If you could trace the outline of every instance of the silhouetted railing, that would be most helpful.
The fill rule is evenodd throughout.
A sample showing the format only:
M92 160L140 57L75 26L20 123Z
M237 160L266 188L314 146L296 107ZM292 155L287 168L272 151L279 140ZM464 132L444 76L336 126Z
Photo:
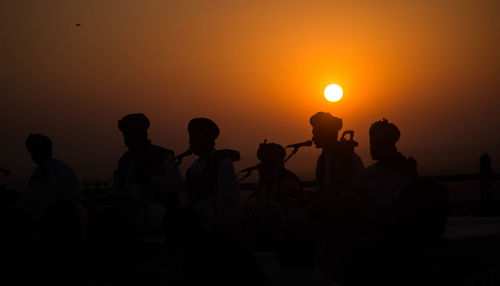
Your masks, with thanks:
M459 174L443 175L421 176L421 179L431 180L439 182L452 182L475 181L480 181L481 197L481 201L488 202L491 197L491 187L492 183L496 180L500 180L500 173L492 173L491 163L491 159L488 154L484 154L479 158L480 172L476 174ZM240 190L245 191L252 191L257 189L257 183L241 183L240 186ZM315 181L303 181L302 184L303 189L307 191L315 189Z
M483 178L481 174L454 174L452 175L440 175L424 176L420 176L421 179L426 179L435 181L440 182L451 182L474 181L479 181ZM257 183L240 183L240 189L246 191L253 190L257 187ZM305 189L311 189L315 187L315 181L302 181L302 187ZM496 180L500 180L500 173L491 174L490 179L494 181Z
M492 183L496 180L500 180L500 173L492 173L491 164L491 159L487 154L483 154L480 158L480 173L474 174L457 174L443 175L421 176L421 178L440 182L453 182L476 181L480 181L481 199L483 202L487 202L491 199ZM107 192L111 189L110 186L98 180L94 182L85 182L85 194L98 197L103 193ZM240 183L240 190L245 191L253 191L257 189L257 183ZM306 191L313 191L316 185L315 181L302 181L302 188Z

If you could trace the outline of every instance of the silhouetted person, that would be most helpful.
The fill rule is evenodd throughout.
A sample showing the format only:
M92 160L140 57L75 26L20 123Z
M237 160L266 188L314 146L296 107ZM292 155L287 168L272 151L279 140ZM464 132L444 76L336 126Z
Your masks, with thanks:
M427 246L435 244L441 240L447 224L450 207L449 194L447 188L443 185L437 183L426 181L421 181L410 185L403 190L396 199L395 212L395 217L398 222L395 229L403 240L417 246Z
M363 164L361 158L353 151L353 146L346 144L342 144L338 139L338 133L342 127L342 119L332 116L330 113L318 112L310 118L310 124L312 125L313 141L316 147L322 149L322 153L318 159L316 169L316 176L317 192L324 193L335 192L338 186L348 184L353 173L363 168Z
M353 185L368 196L379 210L382 210L393 205L393 201L406 186L415 181L418 176L415 159L406 157L398 151L395 145L400 137L400 132L397 126L384 119L372 124L369 132L370 140L370 152L373 159L378 162L356 173L353 177Z
M78 203L72 200L64 199L60 199L50 203L46 208L42 215L41 236L41 241L44 252L62 257L73 255L77 252L81 251L86 240L87 230L87 217L85 209Z
M162 219L166 213L174 215L179 206L179 192L183 190L183 181L172 151L152 144L148 137L147 129L151 126L149 120L144 114L128 114L118 121L118 128L122 132L125 144L129 150L120 158L114 177L113 193L116 197L116 204L131 221L145 226L151 231L158 231L162 229Z
M200 215L201 223L205 230L223 229L234 220L240 209L241 199L233 162L239 160L239 152L231 150L215 150L215 140L218 136L220 131L218 127L212 120L205 118L195 118L190 121L188 125L189 139L190 150L199 157L188 170L186 179L187 195L189 202L191 208Z
M243 250L235 241L222 236L210 236L205 238L195 247L189 251L183 264L181 277L179 285L185 286L212 285L224 286L227 285L240 285L244 286L249 285L267 285L263 276L259 271L255 262L250 255Z
M419 258L412 249L401 243L383 244L375 244L371 246L358 256L354 263L350 265L346 281L341 285L352 286L378 285L393 286L406 285L410 286L415 285L428 285L426 284L421 284L421 272Z
M273 143L261 143L257 152L257 156L260 160L259 177L258 202L269 202L277 205L288 219L295 219L306 220L306 208L300 181L298 177L292 172L286 169L284 165L284 161L286 154L285 150L281 145Z
M76 201L63 198L50 202L46 207L41 215L40 234L40 249L35 256L31 257L25 262L28 266L30 262L33 268L29 269L29 274L20 279L26 279L22 284L28 284L37 283L47 285L75 285L82 281L84 271L84 267L82 257L82 252L85 241L87 224L86 216L86 212Z
M83 195L80 189L80 185L74 172L69 166L60 160L52 158L52 142L50 138L40 134L30 134L26 141L26 146L31 155L32 160L37 166L32 175L29 181L25 191L21 199L21 203L29 213L36 216L40 215L48 204L58 199L83 200Z
M137 266L137 257L133 257L136 253L132 252L130 247L134 233L130 230L130 225L121 214L111 207L104 207L92 214L89 225L87 250L86 253L88 261L86 270L90 276L94 277L99 281L110 281L106 283L122 285L120 282L128 280L130 275Z
M245 217L245 231L244 236L245 240L244 245L250 250L252 255L256 262L259 269L269 281L277 282L279 277L280 267L280 262L276 252L279 244L283 236L283 232L286 225L286 219L283 213L280 209L278 205L271 202L260 202L249 215Z
M338 284L327 279L316 266L315 240L313 232L309 225L303 222L297 221L288 224L284 232L283 237L277 252L280 259L280 281L279 285L326 285L333 286Z
M412 250L421 267L417 268L418 275L426 281L418 285L458 285L458 281L466 277L468 273L472 273L477 266L462 253L458 252L442 237L446 228L450 209L450 202L448 190L445 186L431 181L419 180L418 182L411 184L401 191L395 202L394 207L385 212L378 220L372 241L392 244L399 243ZM404 264L400 260L398 263Z

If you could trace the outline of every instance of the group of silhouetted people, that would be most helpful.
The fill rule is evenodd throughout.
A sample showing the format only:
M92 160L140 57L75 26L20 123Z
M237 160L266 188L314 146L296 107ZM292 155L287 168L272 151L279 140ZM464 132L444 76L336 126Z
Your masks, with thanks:
M259 180L256 189L243 200L233 163L240 159L239 151L215 148L220 131L216 123L208 118L194 118L188 123L189 150L177 156L171 150L152 144L147 131L151 123L144 114L128 114L117 122L128 151L121 156L114 174L112 189L98 197L91 197L81 189L75 174L69 166L52 156L52 140L44 135L31 133L26 141L26 147L37 167L19 199L2 210L5 234L3 246L13 269L11 275L21 283L46 283L66 285L376 285L439 285L442 280L441 268L429 262L428 250L444 242L442 235L446 227L449 208L448 191L441 185L419 179L416 160L400 153L395 145L401 135L398 127L385 119L373 123L369 131L371 156L377 162L367 168L355 151L357 144L351 131L346 131L338 138L343 124L341 119L320 111L310 118L314 145L321 150L316 167L316 186L313 192L304 190L299 177L285 167L287 150L279 144L262 142L257 151ZM192 153L197 157L183 177L178 168L182 158Z

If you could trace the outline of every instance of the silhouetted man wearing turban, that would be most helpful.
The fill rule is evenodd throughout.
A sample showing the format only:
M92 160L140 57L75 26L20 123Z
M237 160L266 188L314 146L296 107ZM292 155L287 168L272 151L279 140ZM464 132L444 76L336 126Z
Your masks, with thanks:
M316 177L317 191L321 194L336 192L338 187L350 183L351 177L354 172L363 168L363 164L361 159L354 151L353 146L342 144L338 139L338 133L342 127L342 119L332 116L330 113L318 112L310 118L310 124L312 125L313 141L316 147L322 149L322 152L318 159L316 169Z
M152 144L148 137L147 129L151 126L149 120L144 114L129 114L118 121L118 128L122 132L125 145L129 149L120 159L114 177L113 193L116 197L116 206L126 214L128 219L140 225L146 226L149 231L161 230L163 216L176 213L179 205L179 192L183 190L183 181L172 151Z
M194 118L188 123L189 142L190 148L193 153L199 157L188 170L186 179L187 195L190 206L200 217L202 226L206 231L219 230L224 229L234 221L240 209L241 200L239 187L234 169L233 162L240 159L239 152L231 150L215 150L215 140L218 136L220 131L217 125L211 120L207 118Z
M22 203L28 212L35 216L39 216L44 210L47 205L52 202L61 199L66 199L80 201L83 197L78 180L73 170L66 164L60 160L52 158L52 142L50 138L40 134L30 134L26 141L26 146L31 155L32 160L37 166L32 175L29 181L25 191L22 197Z
M353 184L357 190L361 191L367 195L375 205L377 209L382 210L393 205L393 201L406 186L415 181L418 175L415 159L406 157L398 151L395 145L400 137L400 132L397 126L384 119L372 124L369 132L370 140L370 152L373 160L378 162L356 173L353 177Z
M306 220L306 205L299 178L292 172L285 168L284 161L286 154L285 150L281 145L273 143L261 143L257 152L257 156L260 160L259 175L258 204L263 203L272 203L278 206L288 220Z

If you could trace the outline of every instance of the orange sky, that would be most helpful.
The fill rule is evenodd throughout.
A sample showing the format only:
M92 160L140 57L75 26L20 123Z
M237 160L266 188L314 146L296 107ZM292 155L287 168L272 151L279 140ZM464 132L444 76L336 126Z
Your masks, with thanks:
M210 117L219 124L222 133L217 145L221 148L232 148L242 151L242 161L236 164L237 170L256 163L255 150L264 138L284 145L309 139L311 134L308 118L317 111L326 111L343 118L345 128L354 129L360 145L358 151L367 165L372 163L368 153L368 129L371 123L384 117L400 126L402 136L398 146L403 153L416 157L422 174L469 172L477 170L477 159L482 152L491 153L494 162L500 162L499 108L500 104L500 1L375 1L304 1L8 1L0 1L0 92L2 96L0 131L2 135L0 165L11 168L19 181L34 168L23 145L28 133L42 132L54 140L54 154L72 165L81 179L109 178L124 147L115 122L128 112L144 112L153 122L149 133L154 143L182 153L187 147L187 121L196 116ZM300 152L288 166L305 179L312 179L318 151L312 148ZM344 98L336 103L326 102L322 90L331 82L344 87Z

